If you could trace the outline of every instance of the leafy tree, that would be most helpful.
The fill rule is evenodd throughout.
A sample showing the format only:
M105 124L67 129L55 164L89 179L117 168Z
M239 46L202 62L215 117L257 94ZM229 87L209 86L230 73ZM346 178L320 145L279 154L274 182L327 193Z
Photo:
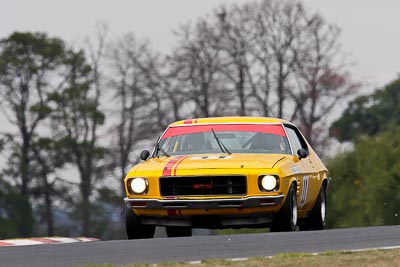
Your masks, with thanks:
M26 195L21 195L12 185L0 177L0 239L31 236L33 233L33 228L34 224L32 207L29 200Z
M330 226L337 227L400 224L400 198L398 195L400 188L399 184L400 180L400 162L398 156L400 152L400 128L397 129L379 134L373 137L369 137L357 142L353 151L336 157L329 162L328 167L333 178L332 189L329 194L330 212L329 216Z
M32 235L33 231L33 226L34 224L32 207L27 196L21 195L18 190L14 187L1 176L0 177L0 239L10 238L15 237L23 237ZM4 140L1 140L0 145L0 150L3 151Z
M340 141L354 141L363 136L373 136L384 131L391 130L399 125L400 125L400 79L397 79L385 86L383 89L377 90L373 94L358 97L349 103L349 105L340 118L332 124L330 131L332 136L336 137Z
M35 141L44 125L51 111L48 98L49 94L61 88L63 84L63 77L58 74L62 67L65 48L62 40L55 38L50 38L44 33L29 33L15 32L8 37L0 41L0 102L4 115L16 131L5 133L6 146L9 154L7 165L4 171L5 176L14 180L14 183L27 201L32 201L33 191L44 192L37 187L42 186L40 173L36 172L36 165L33 147ZM24 209L16 209L14 213L21 212L26 222L33 222L32 212L27 212L23 215ZM22 231L25 235L32 234L32 227L26 227L31 231Z
M60 143L62 149L59 153L63 153L66 162L72 163L78 170L80 178L79 185L80 196L76 204L76 215L81 222L81 234L86 235L91 235L91 203L90 199L94 191L94 186L96 182L103 178L101 172L101 161L104 157L106 150L98 144L99 135L98 128L104 123L105 117L104 113L100 109L100 98L101 92L99 86L93 86L92 70L85 57L83 51L74 52L70 50L66 55L64 63L66 67L66 86L61 90L52 94L51 97L52 114L51 121L55 139Z
M62 143L47 137L37 137L33 139L32 148L33 153L32 162L31 175L38 178L34 182L31 189L31 194L34 199L37 200L36 207L38 221L37 224L39 225L43 223L46 225L46 233L48 236L52 236L57 232L55 228L55 218L54 211L55 201L64 202L68 203L68 192L72 189L65 184L64 180L58 177L57 172L65 165L65 157L59 152L63 150Z
M64 44L61 40L54 38L49 38L46 34L38 33L23 33L17 32L12 34L7 38L0 40L0 102L3 108L3 112L10 123L17 128L18 133L14 135L14 149L13 153L16 165L16 169L7 171L13 176L17 183L21 193L26 196L29 196L29 188L31 180L30 170L31 166L31 154L32 138L36 133L40 125L47 117L50 111L48 104L47 94L52 91L56 90L61 85L55 82L57 76L56 73L61 63L64 50Z
M360 187L361 183L361 179L355 167L356 165L355 152L350 152L342 154L336 156L327 163L332 179L332 183L329 188L328 197L328 215L327 226L332 228L339 227L348 227L365 225L361 215L361 212L354 212L357 211L361 211L363 208L359 198L361 192Z
M97 201L93 205L93 221L97 222L93 226L93 235L99 237L104 240L111 239L122 239L126 238L126 234L124 224L124 220L120 218L122 217L123 205L121 205L121 193L113 189L108 186L104 186L97 190Z

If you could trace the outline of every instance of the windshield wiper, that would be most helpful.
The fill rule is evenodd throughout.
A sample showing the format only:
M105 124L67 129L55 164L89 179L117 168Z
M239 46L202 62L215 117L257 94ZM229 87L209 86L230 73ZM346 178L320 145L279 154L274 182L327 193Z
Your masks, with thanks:
M218 145L223 153L232 154L226 147L222 142L217 136L214 130L211 127L211 131L212 131L214 136L216 140Z
M159 142L157 142L156 148L158 153L158 151L161 151L166 157L170 157L170 154L168 153L161 147Z

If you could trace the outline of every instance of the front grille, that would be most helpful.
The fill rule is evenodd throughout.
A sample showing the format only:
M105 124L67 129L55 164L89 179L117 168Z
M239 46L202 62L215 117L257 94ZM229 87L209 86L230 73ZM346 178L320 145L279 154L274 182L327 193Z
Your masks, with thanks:
M185 177L179 176L181 177L160 177L160 188L162 196L184 196L212 195L245 195L247 190L246 185L246 176L189 176Z

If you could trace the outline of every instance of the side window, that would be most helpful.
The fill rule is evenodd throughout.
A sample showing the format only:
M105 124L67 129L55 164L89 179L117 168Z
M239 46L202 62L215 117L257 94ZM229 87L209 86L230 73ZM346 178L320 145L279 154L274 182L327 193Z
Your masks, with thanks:
M297 155L297 151L302 148L308 151L308 149L307 145L305 141L298 130L292 126L285 125L285 129L287 133L289 140L291 144L293 153Z

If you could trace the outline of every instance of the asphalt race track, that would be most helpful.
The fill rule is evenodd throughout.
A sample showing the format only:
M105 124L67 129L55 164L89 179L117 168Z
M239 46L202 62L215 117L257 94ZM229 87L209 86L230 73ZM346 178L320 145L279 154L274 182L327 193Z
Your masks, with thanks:
M172 261L194 261L212 258L232 258L258 256L270 256L280 253L292 253L303 252L308 253L338 250L346 250L400 246L400 226L383 226L377 227L354 228L304 232L227 235L201 236L178 238L160 238L144 240L129 240L99 241L80 243L39 245L8 247L0 247L0 266L26 267L61 266L72 266L88 264L119 264L142 263L152 263Z

